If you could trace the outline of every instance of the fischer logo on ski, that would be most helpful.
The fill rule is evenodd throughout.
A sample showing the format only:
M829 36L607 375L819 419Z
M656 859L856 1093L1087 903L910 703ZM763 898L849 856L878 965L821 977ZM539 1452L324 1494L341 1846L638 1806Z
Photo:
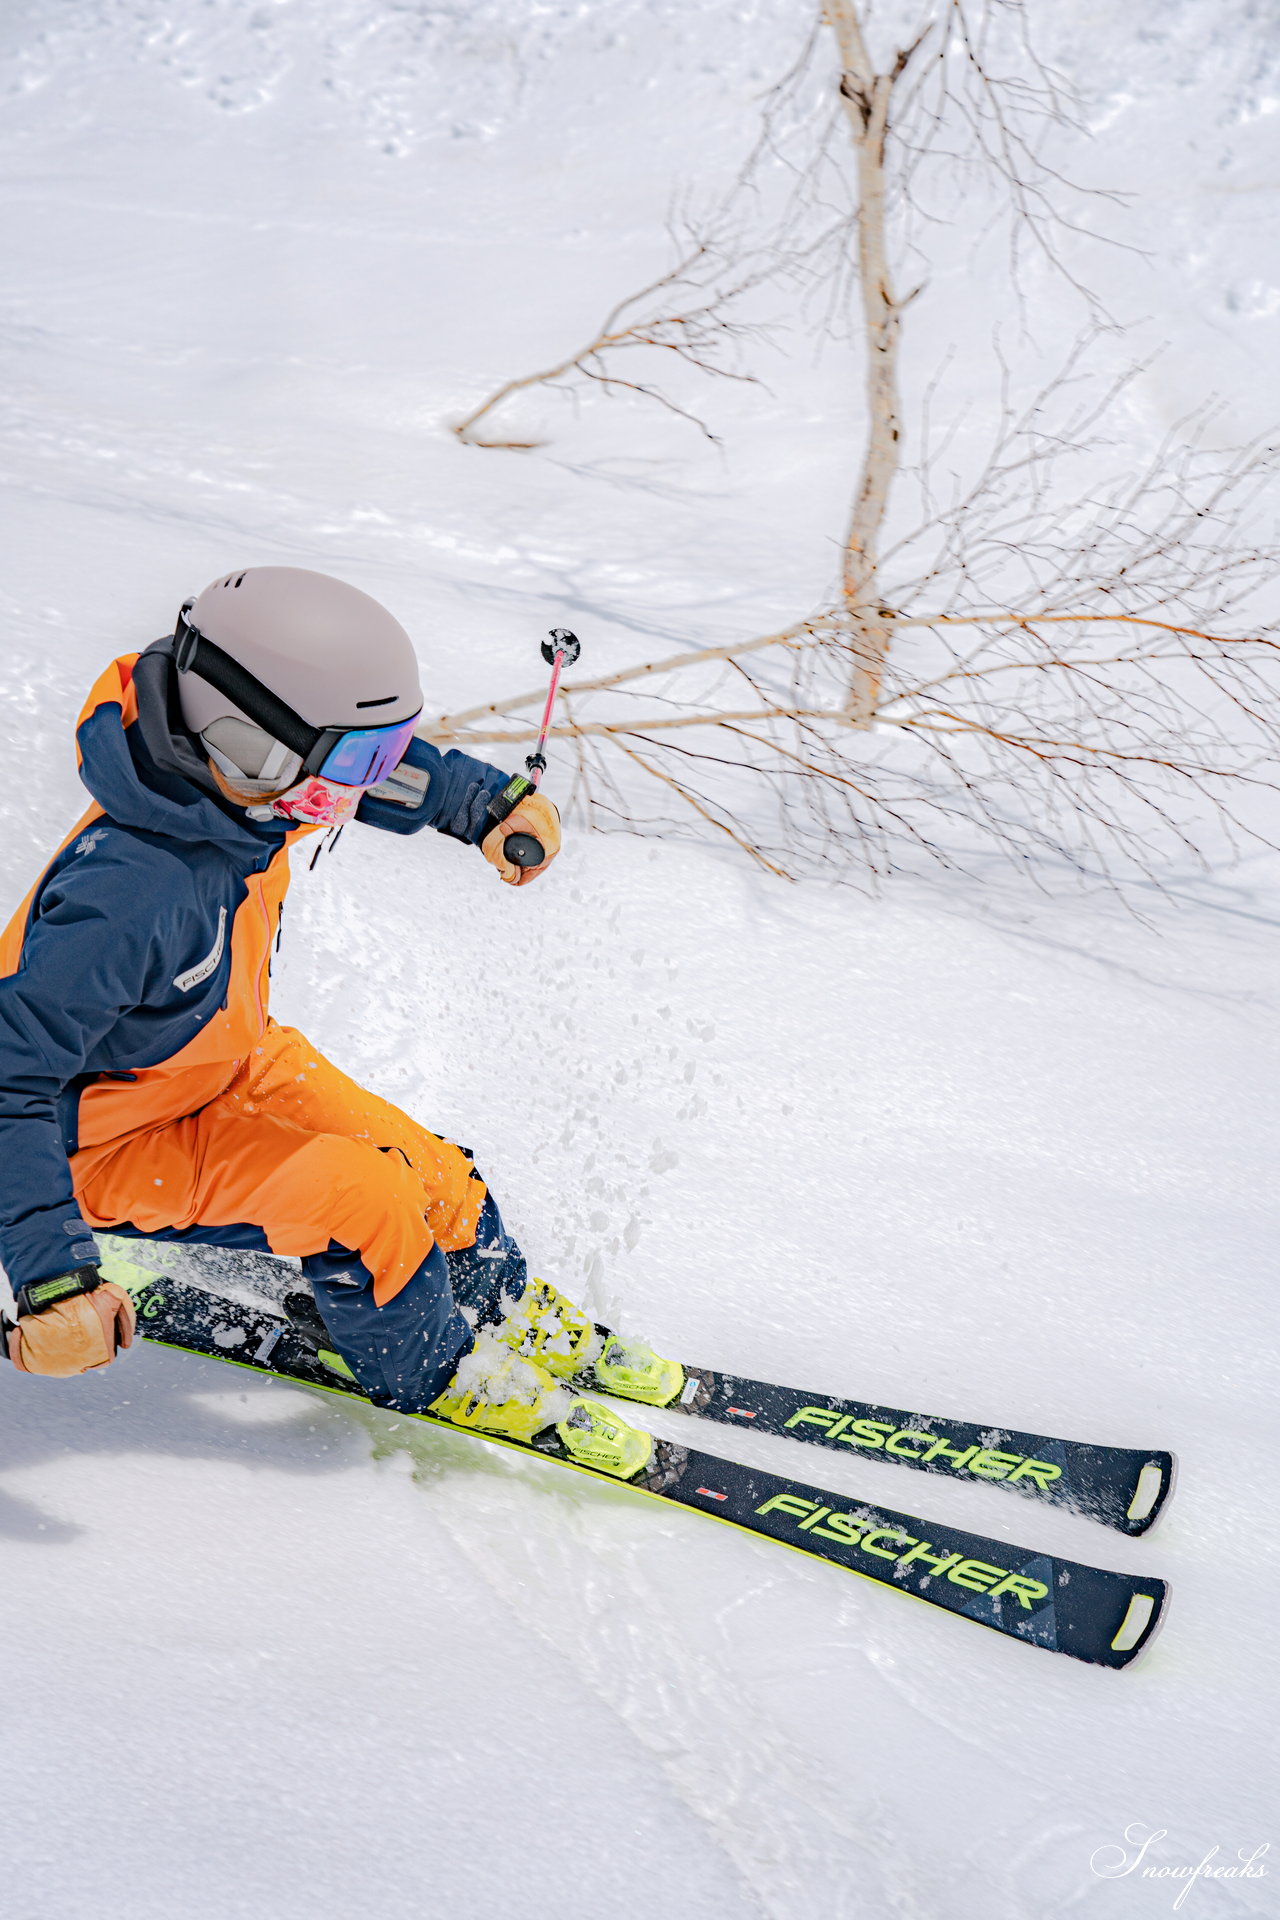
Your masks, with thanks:
M857 1418L820 1407L803 1407L785 1421L785 1431L807 1424L823 1427L827 1440L839 1439L849 1445L883 1450L887 1455L917 1463L938 1463L956 1472L965 1471L987 1479L1016 1481L1028 1479L1043 1491L1062 1476L1062 1468L1052 1463L981 1446L953 1447L946 1437L915 1427L894 1428L893 1423ZM914 1443L924 1443L917 1451Z
M754 1510L760 1515L779 1510L797 1519L799 1529L817 1538L832 1540L894 1563L897 1571L920 1565L926 1581L943 1574L953 1584L995 1599L1010 1593L1026 1612L1049 1598L1049 1587L1005 1568L957 1553L935 1553L931 1543L897 1529L882 1526L876 1517L836 1511L809 1498L789 1493L776 1494Z

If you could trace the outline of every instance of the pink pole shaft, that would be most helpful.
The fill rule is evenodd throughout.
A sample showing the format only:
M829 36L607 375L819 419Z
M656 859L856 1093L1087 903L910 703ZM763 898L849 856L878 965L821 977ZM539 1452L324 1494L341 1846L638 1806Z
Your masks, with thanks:
M549 691L542 719L540 733L535 751L535 758L542 755L549 729L564 658L563 653L557 648ZM535 766L529 775L531 782L535 788L539 785L543 768Z

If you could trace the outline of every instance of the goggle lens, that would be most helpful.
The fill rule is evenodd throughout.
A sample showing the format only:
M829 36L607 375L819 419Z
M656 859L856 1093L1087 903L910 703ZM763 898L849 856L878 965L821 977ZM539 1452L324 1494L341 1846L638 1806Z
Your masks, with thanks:
M330 750L317 770L321 777L336 784L357 787L375 786L399 765L413 736L418 715L391 727L356 729L344 733Z

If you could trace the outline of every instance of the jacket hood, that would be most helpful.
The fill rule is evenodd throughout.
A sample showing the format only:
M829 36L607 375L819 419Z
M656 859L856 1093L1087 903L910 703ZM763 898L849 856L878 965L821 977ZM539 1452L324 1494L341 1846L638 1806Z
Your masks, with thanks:
M284 822L254 822L219 793L197 744L182 723L170 635L137 655L125 655L112 662L94 685L76 726L81 781L106 814L121 824L186 842L216 843L241 858L284 843L288 832Z

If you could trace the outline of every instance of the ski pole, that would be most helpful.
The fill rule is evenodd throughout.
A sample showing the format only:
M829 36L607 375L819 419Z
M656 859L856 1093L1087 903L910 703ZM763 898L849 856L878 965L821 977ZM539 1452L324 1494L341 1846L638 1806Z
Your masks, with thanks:
M563 665L576 663L581 651L580 640L569 630L553 629L541 646L542 656L553 669L536 748L526 761L528 787L536 791L546 766L544 751ZM503 850L508 861L524 870L540 866L545 858L545 849L534 835L515 832L504 839Z

